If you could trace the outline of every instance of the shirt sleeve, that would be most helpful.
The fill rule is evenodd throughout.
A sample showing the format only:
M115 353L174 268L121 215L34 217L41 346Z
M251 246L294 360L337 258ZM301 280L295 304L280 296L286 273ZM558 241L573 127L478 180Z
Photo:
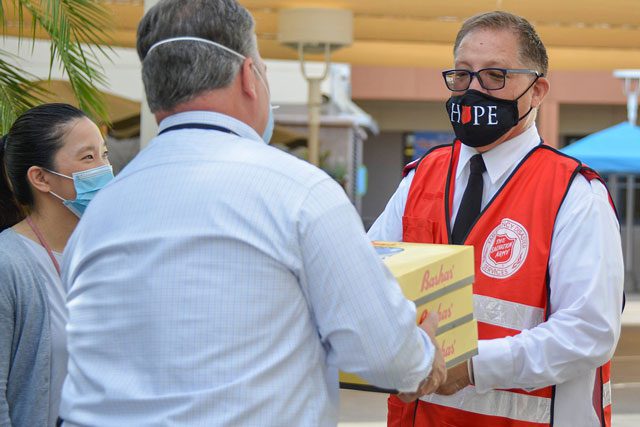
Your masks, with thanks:
M300 280L319 332L320 338L327 352L327 363L344 371L358 374L372 384L405 392L413 392L430 371L435 349L426 333L416 326L416 306L404 297L397 283L378 257L364 231L360 218L342 191L333 180L327 179L316 185L311 191L302 206L299 218L299 235L303 268Z
M554 231L549 264L550 284L550 318L536 327L522 332L516 336L479 342L479 354L473 359L476 390L481 393L492 389L511 388L535 389L564 382L601 365L611 358L620 334L624 270L623 266L619 224L609 203L607 191L601 182L594 180L589 182L581 175L577 175L558 214Z
M9 407L7 395L7 390L10 364L12 358L11 354L13 346L12 342L15 328L14 320L15 316L15 294L11 288L12 284L5 264L0 263L0 302L0 425L5 426L11 426L11 421L9 413Z
M384 210L371 227L368 232L369 238L374 241L402 241L403 230L402 229L402 220L409 191L415 172L413 169L400 183L397 189L388 202Z

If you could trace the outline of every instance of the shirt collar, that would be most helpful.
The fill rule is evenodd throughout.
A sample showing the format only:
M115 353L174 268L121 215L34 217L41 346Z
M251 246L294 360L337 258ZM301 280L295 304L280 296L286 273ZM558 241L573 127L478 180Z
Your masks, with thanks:
M189 111L179 113L169 116L162 120L159 126L159 132L172 126L191 123L208 124L224 127L232 131L241 137L259 142L264 142L260 135L251 127L245 123L233 117L220 113L208 111Z
M491 183L494 184L508 171L525 157L527 153L540 143L540 139L535 123L521 134L500 144L482 155ZM478 154L475 148L461 144L461 149L456 174L456 179L460 176L473 155Z

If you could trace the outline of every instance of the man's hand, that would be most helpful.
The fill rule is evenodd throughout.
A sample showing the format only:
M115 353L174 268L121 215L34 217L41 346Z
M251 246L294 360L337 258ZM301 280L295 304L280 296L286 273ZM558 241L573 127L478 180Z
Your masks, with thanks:
M417 391L413 393L399 393L398 398L406 403L412 402L421 396L435 392L447 379L447 371L445 365L444 358L440 347L435 340L435 334L437 329L438 321L437 313L432 313L419 325L429 336L435 348L434 358L430 373L420 384Z
M469 377L469 370L468 363L472 363L468 360L455 366L448 370L446 382L445 380L436 391L437 394L446 395L451 395L471 384L471 381Z

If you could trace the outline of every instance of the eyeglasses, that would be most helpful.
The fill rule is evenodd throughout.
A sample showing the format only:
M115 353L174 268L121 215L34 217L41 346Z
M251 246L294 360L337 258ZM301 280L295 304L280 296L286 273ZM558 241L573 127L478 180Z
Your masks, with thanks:
M498 90L505 87L507 74L532 74L536 76L536 80L544 75L532 69L514 69L492 68L485 68L474 72L469 70L461 69L446 70L442 72L447 88L452 91L464 91L468 89L474 76L477 78L482 88L489 90Z

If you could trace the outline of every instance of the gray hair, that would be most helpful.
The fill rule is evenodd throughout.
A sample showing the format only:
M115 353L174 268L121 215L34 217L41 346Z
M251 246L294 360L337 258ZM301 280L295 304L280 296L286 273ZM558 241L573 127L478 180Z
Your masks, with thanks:
M162 0L145 14L138 27L137 38L137 53L142 62L142 76L148 103L152 112L171 111L178 105L191 99L204 92L228 86L239 71L242 61L239 57L214 46L196 41L183 41L164 44L148 51L155 43L169 38L185 36L198 37L219 43L247 57L257 57L257 51L254 30L254 20L248 11L235 0Z
M519 37L519 48L520 60L546 76L548 71L548 58L546 49L539 36L532 25L525 19L519 16L503 11L495 11L476 15L466 20L463 24L457 35L454 45L454 57L463 38L472 31L479 29L502 30L510 30Z

